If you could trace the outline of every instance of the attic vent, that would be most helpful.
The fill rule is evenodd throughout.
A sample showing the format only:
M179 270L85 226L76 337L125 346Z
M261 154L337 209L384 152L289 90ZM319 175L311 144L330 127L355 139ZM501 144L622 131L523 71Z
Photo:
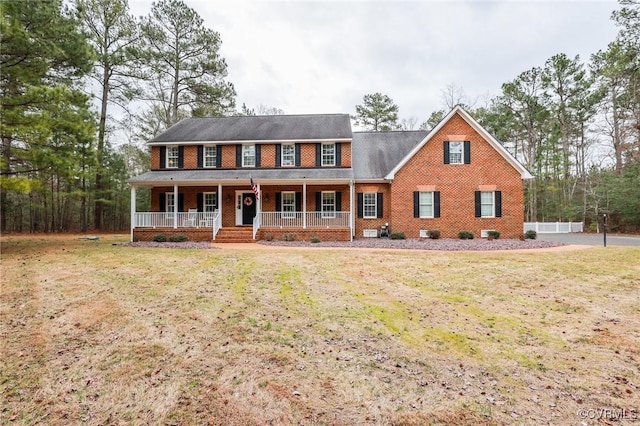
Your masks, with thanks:
M377 229L364 229L363 232L363 237L368 238L376 238L378 237L378 233Z
M492 231L496 231L493 229L484 229L486 230L481 230L481 238L488 238L488 233Z
M423 230L421 229L419 234L420 238L428 238L429 236L429 231L427 230Z

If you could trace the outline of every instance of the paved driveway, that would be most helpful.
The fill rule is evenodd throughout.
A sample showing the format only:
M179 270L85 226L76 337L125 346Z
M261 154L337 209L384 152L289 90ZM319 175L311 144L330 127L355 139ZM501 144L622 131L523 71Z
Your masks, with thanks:
M578 233L556 234L544 234L538 233L538 239L548 241L552 241L561 242L567 244L586 245L603 246L603 234ZM607 246L640 246L640 237L634 236L624 236L607 234Z

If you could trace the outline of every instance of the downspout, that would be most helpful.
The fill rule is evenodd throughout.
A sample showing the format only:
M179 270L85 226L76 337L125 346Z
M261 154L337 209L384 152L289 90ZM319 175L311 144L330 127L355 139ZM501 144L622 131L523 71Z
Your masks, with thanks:
M350 241L354 241L353 240L355 229L355 220L353 208L354 202L354 182L352 179L349 183L350 193L350 221L349 219L350 225Z
M135 221L136 219L136 187L132 185L131 188L131 204L130 208L131 216L130 242L133 242L134 234L134 229L136 225Z

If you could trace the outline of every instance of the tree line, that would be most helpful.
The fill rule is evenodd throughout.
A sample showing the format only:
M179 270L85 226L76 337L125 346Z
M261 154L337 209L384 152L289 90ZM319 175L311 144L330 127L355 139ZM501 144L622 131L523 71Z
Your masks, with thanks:
M227 64L218 51L222 42L219 33L205 26L202 18L182 0L157 0L145 17L133 17L125 0L42 0L38 1L3 0L0 5L0 218L1 231L45 232L128 229L130 196L126 179L149 169L149 154L143 143L185 117L268 114L284 114L281 109L264 106L236 108L234 85L227 80ZM503 84L500 94L480 108L466 98L462 90L450 85L444 93L443 109L432 113L419 127L430 129L456 104L462 104L537 177L526 185L526 220L585 220L596 225L601 214L608 211L618 229L637 230L640 225L640 7L637 0L620 0L620 8L611 15L620 30L607 49L593 55L588 63L561 54ZM366 95L353 118L357 125L374 130L413 129L419 125L416 117L398 120L398 106L385 94ZM148 194L139 191L137 211L148 210Z
M536 178L526 183L526 221L584 221L590 230L599 231L605 213L609 218L609 224L614 230L636 232L640 229L640 3L636 0L620 0L621 8L613 12L612 17L619 29L616 39L609 44L607 48L592 55L586 63L578 56L570 57L563 53L552 56L542 65L523 72L501 86L501 93L479 106L469 100L462 89L452 85L443 90L444 108L433 112L418 128L427 130L435 127L450 109L460 103L511 152ZM362 105L356 105L355 123L369 130L378 131L416 128L418 121L415 117L398 121L398 107L389 96L377 93L364 96Z

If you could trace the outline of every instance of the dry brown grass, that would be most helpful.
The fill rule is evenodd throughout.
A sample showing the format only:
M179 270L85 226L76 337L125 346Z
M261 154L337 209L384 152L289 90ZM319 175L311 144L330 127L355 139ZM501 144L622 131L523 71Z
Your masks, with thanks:
M105 236L98 242L69 237L3 237L1 310L2 366L0 384L3 400L0 424L83 424L342 425L365 424L402 425L595 424L598 420L579 417L578 409L625 409L628 417L615 424L629 424L640 409L640 248L614 248L544 253L442 253L275 248L267 250L186 250L134 248L111 244L126 240L126 236Z

